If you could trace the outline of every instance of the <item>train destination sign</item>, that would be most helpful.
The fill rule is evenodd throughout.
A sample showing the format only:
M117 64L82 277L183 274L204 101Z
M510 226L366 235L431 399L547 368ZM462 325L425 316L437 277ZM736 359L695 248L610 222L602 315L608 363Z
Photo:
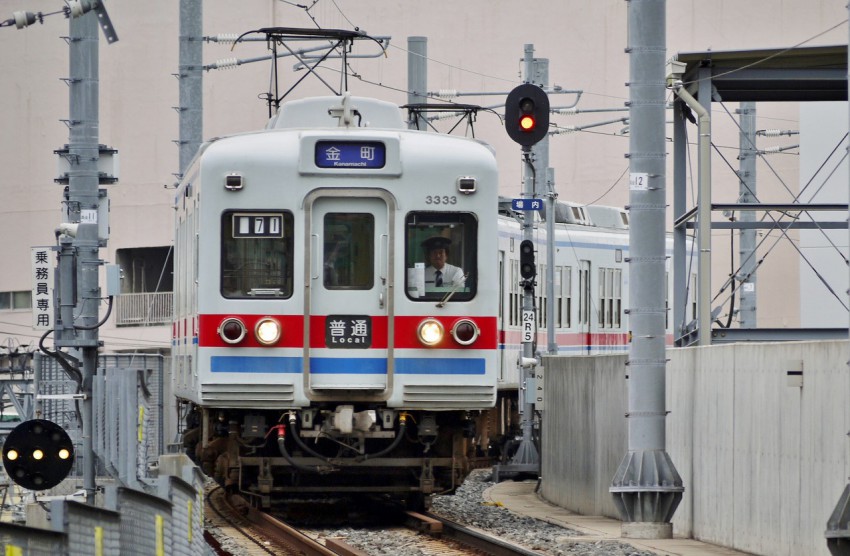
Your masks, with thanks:
M317 167L323 168L375 169L384 167L386 160L386 148L384 143L373 141L343 142L338 141L318 141L315 146L315 163Z

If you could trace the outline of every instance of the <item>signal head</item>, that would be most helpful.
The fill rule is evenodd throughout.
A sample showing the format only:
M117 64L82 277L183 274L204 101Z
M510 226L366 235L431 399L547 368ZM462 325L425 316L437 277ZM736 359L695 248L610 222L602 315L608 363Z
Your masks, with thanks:
M536 275L536 268L534 246L533 242L530 240L523 240L520 244L520 274L523 279L533 279Z
M16 484L31 490L42 490L51 488L59 484L69 473L73 464L74 447L69 436L59 425L47 420L35 419L21 423L10 432L5 441L2 454L4 467L8 475Z
M505 120L506 130L511 138L516 142L526 147L534 145L545 137L548 132L549 118L549 102L548 95L538 86L531 84L523 84L512 90L507 97L505 107Z

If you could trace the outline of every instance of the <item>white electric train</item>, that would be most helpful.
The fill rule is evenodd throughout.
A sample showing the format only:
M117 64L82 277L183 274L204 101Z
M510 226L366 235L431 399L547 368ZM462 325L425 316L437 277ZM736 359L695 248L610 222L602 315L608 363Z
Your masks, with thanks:
M183 444L209 475L264 506L278 495L369 492L406 498L418 504L430 494L453 490L478 458L494 454L516 420L521 293L518 265L522 215L500 200L494 151L478 140L407 129L397 105L347 94L287 102L263 131L218 138L203 145L176 192L175 319L173 326L173 384L188 418ZM553 308L557 343L561 354L624 352L628 345L627 219L622 209L557 204ZM545 346L545 232L536 226L538 274L537 303L540 347Z

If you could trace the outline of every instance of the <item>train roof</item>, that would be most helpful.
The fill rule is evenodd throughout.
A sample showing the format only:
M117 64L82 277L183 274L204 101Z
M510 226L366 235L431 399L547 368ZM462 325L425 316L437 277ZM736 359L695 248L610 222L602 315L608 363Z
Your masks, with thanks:
M349 96L338 96L316 97L290 101L283 104L277 114L268 122L267 129L319 128L338 127L344 126L342 113L348 106L354 118L354 125L362 127L389 129L406 129L399 107L392 103L371 98Z

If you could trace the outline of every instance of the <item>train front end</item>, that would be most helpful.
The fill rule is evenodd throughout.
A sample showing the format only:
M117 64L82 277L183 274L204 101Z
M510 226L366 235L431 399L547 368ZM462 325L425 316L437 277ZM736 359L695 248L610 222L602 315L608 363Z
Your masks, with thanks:
M369 492L403 496L413 501L454 488L489 441L484 414L496 400L498 284L496 163L491 149L476 140L406 130L397 107L380 101L343 96L289 102L264 131L219 139L205 145L178 190L175 259L174 387L188 414L184 445L210 475L268 505L276 494Z

